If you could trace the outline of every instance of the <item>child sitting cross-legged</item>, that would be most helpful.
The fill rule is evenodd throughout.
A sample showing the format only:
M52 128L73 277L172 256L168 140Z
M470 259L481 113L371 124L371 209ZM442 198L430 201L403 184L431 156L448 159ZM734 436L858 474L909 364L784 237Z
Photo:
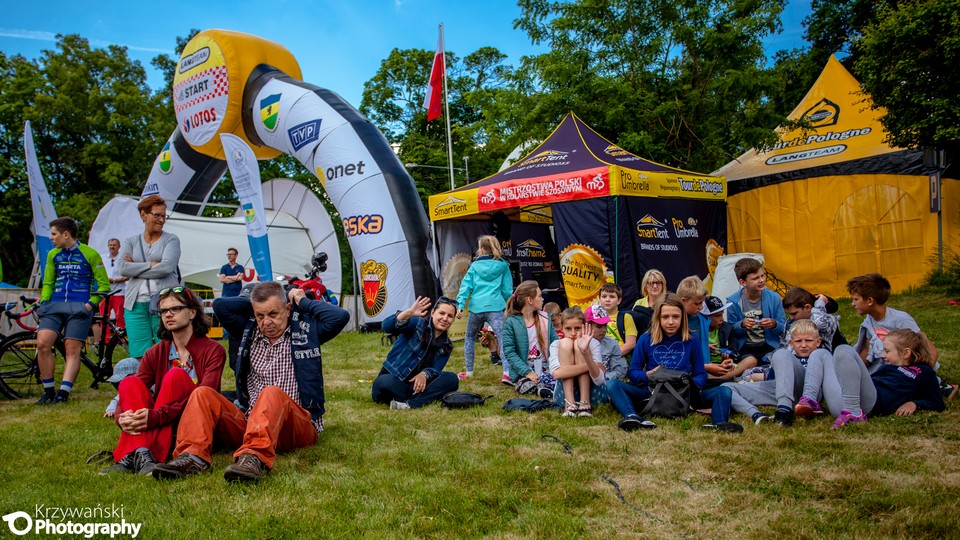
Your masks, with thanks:
M552 344L550 348L549 363L552 376L560 383L556 385L554 398L557 403L565 406L564 416L592 416L592 407L610 401L606 389L606 380L623 378L627 370L626 362L620 354L620 347L614 339L606 335L609 318L601 306L593 304L584 313L578 306L565 310L559 318L564 337Z

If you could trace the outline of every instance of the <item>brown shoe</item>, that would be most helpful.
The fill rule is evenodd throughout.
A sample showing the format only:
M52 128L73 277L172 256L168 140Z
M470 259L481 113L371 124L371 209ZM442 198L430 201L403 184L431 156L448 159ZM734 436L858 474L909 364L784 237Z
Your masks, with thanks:
M211 467L210 463L188 453L184 453L165 464L156 464L152 470L152 476L156 479L178 479L195 474L209 471Z
M254 482L258 481L268 472L263 463L259 458L252 454L241 454L237 459L235 464L226 467L224 474L225 480L232 482Z

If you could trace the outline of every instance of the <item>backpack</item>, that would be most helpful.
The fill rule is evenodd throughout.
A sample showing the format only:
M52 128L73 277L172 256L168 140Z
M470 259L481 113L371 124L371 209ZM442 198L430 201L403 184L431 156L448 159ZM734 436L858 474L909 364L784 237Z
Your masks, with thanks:
M463 409L481 405L494 396L483 397L478 394L458 391L454 391L443 396L440 401L442 406L451 409Z
M652 316L652 309L640 306L628 311L619 311L617 315L617 330L621 340L625 340L625 335L624 316L629 315L634 321L638 336L646 332L649 328Z
M678 418L686 416L690 412L691 392L691 386L692 382L690 373L683 371L661 368L651 373L648 377L651 395L647 405L640 414L647 416L657 416L667 418Z

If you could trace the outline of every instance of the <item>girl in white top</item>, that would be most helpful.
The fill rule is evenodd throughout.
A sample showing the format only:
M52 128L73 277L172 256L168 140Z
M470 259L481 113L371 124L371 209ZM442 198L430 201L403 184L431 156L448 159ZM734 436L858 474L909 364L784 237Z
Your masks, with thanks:
M593 332L584 331L585 315L578 306L563 310L560 322L564 337L551 344L549 358L551 375L562 384L565 401L565 409L563 415L568 417L581 416L588 417L592 416L592 407L590 399L591 384L602 386L605 381L605 369L601 357L600 342L594 339ZM581 400L575 402L575 384Z

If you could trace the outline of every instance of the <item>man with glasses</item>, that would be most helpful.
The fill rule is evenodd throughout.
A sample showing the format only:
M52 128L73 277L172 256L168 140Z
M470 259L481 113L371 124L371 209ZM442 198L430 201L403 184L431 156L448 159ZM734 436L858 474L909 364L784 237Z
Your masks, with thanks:
M259 481L274 465L276 453L313 445L323 428L324 398L321 345L338 335L350 319L348 312L329 303L307 299L303 290L293 289L287 294L278 282L260 282L253 290L250 297L219 298L214 303L214 312L228 332L241 337L236 378L239 408L212 388L199 388L190 396L179 427L173 461L155 466L153 478L179 478L210 470L211 453L214 443L229 448L238 448L234 454L235 463L225 468L224 477L227 481Z
M146 351L135 376L125 378L118 384L119 398L114 418L121 432L118 444L113 454L115 465L103 470L100 474L123 473L150 475L158 461L167 461L173 446L175 430L190 395L198 386L218 391L225 362L225 351L220 344L206 336L210 328L210 322L198 297L190 289L175 287L159 291L159 310L162 326L158 333L161 341Z

